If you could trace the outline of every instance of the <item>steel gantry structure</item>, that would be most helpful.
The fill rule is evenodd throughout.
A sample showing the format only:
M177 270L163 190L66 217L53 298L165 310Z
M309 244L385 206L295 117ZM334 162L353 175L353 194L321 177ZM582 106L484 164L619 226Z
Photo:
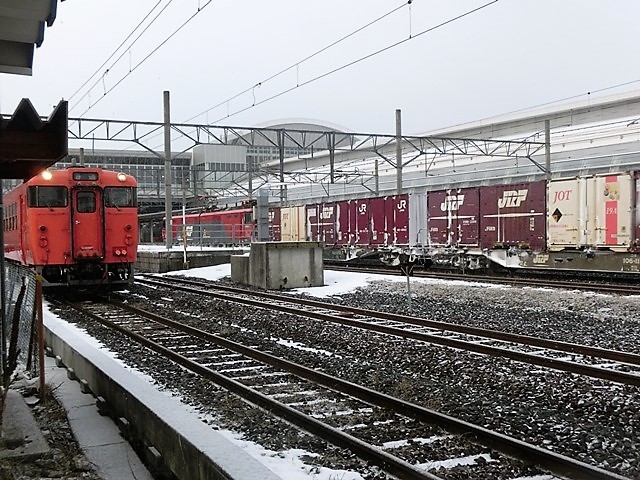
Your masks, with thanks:
M407 167L419 158L424 162L425 176L439 159L463 159L468 162L478 157L526 159L534 164L543 172L548 172L548 167L534 160L533 156L549 146L547 142L518 139L453 138L444 136L415 136L311 130L283 128L246 127L183 123L171 123L169 129L183 143L181 153L203 144L247 146L267 145L279 153L276 159L248 166L246 175L231 183L221 196L243 194L250 198L255 190L266 184L283 186L289 183L315 183L358 182L363 185L375 181L377 187L368 189L377 194L378 160L385 162L397 171ZM167 123L101 119L69 118L69 138L73 140L85 140L133 143L164 160L165 154L150 146L152 140L163 134ZM285 147L296 149L301 153L294 157L285 157ZM398 161L398 143L401 147L400 161Z

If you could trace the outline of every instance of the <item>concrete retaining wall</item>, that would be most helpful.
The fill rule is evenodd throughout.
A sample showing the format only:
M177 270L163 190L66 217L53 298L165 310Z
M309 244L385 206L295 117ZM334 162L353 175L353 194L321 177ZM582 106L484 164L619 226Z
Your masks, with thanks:
M209 426L197 419L195 414L186 414L184 406L176 405L176 400L156 390L139 376L127 370L105 354L85 342L67 325L54 321L49 322L45 320L45 336L47 344L62 361L67 368L72 368L77 377L86 381L93 394L105 398L114 419L126 419L127 429L134 441L142 443L149 450L151 446L161 454L163 463L180 479L243 480L283 480L239 448L234 445Z
M152 252L138 251L137 261L135 268L137 272L146 273L164 273L184 269L184 253L177 251ZM230 250L212 251L188 251L187 256L188 268L195 268L229 263L231 255L238 252L238 250Z

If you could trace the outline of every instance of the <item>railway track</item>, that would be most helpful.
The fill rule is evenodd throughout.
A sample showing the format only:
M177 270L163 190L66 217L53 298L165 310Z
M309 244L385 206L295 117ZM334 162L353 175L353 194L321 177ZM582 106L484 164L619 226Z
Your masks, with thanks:
M416 268L412 270L411 276L417 278L426 278L475 282L498 283L519 286L546 288L565 288L571 290L579 290L622 295L640 295L640 287L637 282L629 283L610 283L587 281L580 277L565 279L554 279L548 278L550 272L544 272L544 277L536 276L509 276L505 275L499 276L441 272L420 270ZM405 276L404 272L397 267L390 268L365 266L364 267L337 265L331 264L328 268L339 271L354 272L385 275Z
M632 353L505 332L347 306L335 305L310 299L220 285L199 281L164 277L161 281L155 276L138 277L136 281L145 285L170 288L260 308L267 308L319 320L395 336L513 360L571 373L607 380L626 385L640 386L640 355Z
M586 479L620 479L624 477L492 431L324 373L321 367L312 369L274 355L260 348L243 344L227 339L219 332L202 330L165 317L118 302L75 304L71 306L90 318L167 358L185 368L275 415L341 448L345 448L397 478L439 480L438 472L432 473L438 465L427 461L424 452L437 443L453 456L441 464L451 465L464 459L481 459L495 469L514 472L512 479L532 472L528 465L533 463L543 470L565 478ZM468 478L476 478L472 472Z

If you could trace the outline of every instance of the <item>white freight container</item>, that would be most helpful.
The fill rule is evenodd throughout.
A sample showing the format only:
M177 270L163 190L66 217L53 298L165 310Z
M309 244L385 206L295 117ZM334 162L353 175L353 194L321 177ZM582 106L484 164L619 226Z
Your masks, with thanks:
M566 248L609 248L613 250L625 250L630 245L632 230L632 206L634 184L632 176L626 173L551 181L548 186L547 197L548 242L550 250L560 250Z

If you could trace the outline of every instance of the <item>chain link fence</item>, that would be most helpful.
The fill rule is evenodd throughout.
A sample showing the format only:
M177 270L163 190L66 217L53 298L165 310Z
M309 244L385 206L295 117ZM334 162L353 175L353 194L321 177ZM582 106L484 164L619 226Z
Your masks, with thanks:
M35 271L6 262L5 266L6 284L6 312L5 317L6 333L7 371L5 375L9 376L18 369L31 372L34 377L38 375L36 324L36 276Z

